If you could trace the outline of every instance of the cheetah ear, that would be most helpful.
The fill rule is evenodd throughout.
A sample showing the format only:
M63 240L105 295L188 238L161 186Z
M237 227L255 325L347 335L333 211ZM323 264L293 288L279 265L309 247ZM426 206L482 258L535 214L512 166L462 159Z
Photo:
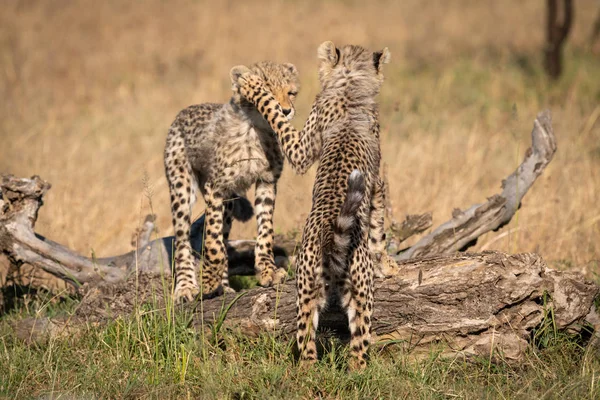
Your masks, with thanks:
M386 47L381 51L373 53L373 59L374 65L378 72L379 71L380 71L383 64L388 64L391 58L391 55L387 47Z
M340 51L335 47L334 43L330 41L326 41L319 46L318 51L318 58L323 62L329 63L333 67L338 63L340 55Z
M238 78L242 76L243 74L248 73L252 73L252 71L247 67L243 65L237 65L239 66L234 66L230 71L230 78L232 83L237 84Z
M291 63L284 63L283 66L288 69L290 73L294 75L298 75L298 71L295 65Z

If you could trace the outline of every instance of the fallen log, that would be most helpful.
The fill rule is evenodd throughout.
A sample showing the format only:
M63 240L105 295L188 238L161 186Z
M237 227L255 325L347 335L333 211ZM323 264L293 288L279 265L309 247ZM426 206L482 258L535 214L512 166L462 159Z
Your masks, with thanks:
M84 257L61 245L34 232L38 212L43 203L43 196L52 186L37 175L28 180L5 174L0 181L0 250L0 254L10 262L0 262L0 287L12 284L27 285L37 282L44 283L33 287L51 290L58 287L63 288L65 283L76 289L85 284L97 284L101 282L117 283L124 280L133 273L160 273L170 271L173 257L173 236L163 237L153 240L149 239L154 227L153 216L147 217L135 241L137 249L121 255L102 258ZM253 240L238 240L228 242L228 255L234 274L248 275L254 273ZM276 262L280 266L287 265L285 258L294 248L296 244L292 239L279 237L275 249ZM198 256L202 250L204 214L191 226L191 245ZM62 283L52 282L56 279L63 281ZM18 276L28 276L22 279Z
M580 274L550 270L540 256L530 253L511 255L492 251L479 254L458 254L401 262L395 276L376 280L375 303L372 327L376 343L383 345L394 343L417 356L430 354L433 345L442 356L476 356L513 361L521 359L527 346L549 327L553 330L592 334L599 321L594 302L600 291L599 286L585 280ZM16 329L21 339L37 341L51 336L70 335L87 326L93 326L133 312L140 304L150 303L160 311L170 301L171 281L168 277L159 278L142 275L138 283L124 282L114 285L106 283L88 288L75 315L66 320L29 319L18 323ZM285 338L292 337L295 331L295 285L289 282L274 288L258 288L185 305L194 312L193 326L199 329L210 327L226 313L221 333L229 329L249 336L265 333ZM343 337L347 330L347 319L334 303L320 317L320 330L334 330Z
M398 275L378 280L376 284L373 329L379 343L398 342L414 354L430 351L432 344L439 343L442 353L446 355L458 353L467 356L500 356L507 360L518 360L542 323L552 323L556 329L580 332L583 326L596 324L594 300L600 291L598 286L585 280L578 274L560 272L549 269L539 255L528 253L513 256L497 252L487 252L480 254L467 254L435 257L401 262ZM295 331L295 290L292 282L277 288L254 289L235 302L236 294L230 294L222 298L204 301L201 313L195 321L196 325L213 323L223 311L224 306L230 306L224 326L240 329L245 333L268 332L290 335ZM342 331L347 330L347 322L338 308L332 307L320 317L320 327ZM548 320L552 308L553 321Z
M549 270L541 258L534 254L508 255L491 251L480 254L460 253L485 232L498 229L510 221L527 191L551 160L557 148L549 112L544 111L535 119L531 145L522 164L503 183L503 191L486 202L455 213L451 219L420 239L415 245L404 251L398 251L397 244L431 226L431 215L410 216L401 224L392 222L391 256L398 262L385 278L377 280L373 330L379 341L401 343L414 352L427 351L432 343L444 343L444 352L468 355L500 355L507 359L518 359L526 346L546 322L551 308L556 329L580 330L587 324L598 327L598 319L593 304L599 288L578 275ZM55 242L34 233L35 221L44 196L50 185L37 176L27 180L4 175L0 183L0 286L20 284L68 293L77 292L83 298L75 317L67 321L23 322L16 328L20 335L35 338L58 332L69 332L84 321L101 322L129 313L151 296L154 301L169 302L173 236L150 240L154 227L152 218L147 219L135 237L136 250L119 256L104 258L84 257ZM292 281L274 288L260 288L207 300L186 306L196 308L195 326L210 324L231 304L224 325L249 334L268 331L288 337L295 329L295 290ZM253 240L229 241L230 274L253 274ZM321 319L320 327L343 330L346 325L345 318L333 304ZM276 239L276 262L286 266L297 244L295 239ZM203 217L192 225L192 246L198 253L202 247Z

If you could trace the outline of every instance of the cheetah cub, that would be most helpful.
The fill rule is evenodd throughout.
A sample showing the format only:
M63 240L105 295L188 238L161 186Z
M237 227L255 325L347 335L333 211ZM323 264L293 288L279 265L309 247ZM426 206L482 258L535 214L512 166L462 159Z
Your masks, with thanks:
M201 273L202 295L209 296L230 290L228 280L228 266L225 242L228 238L233 218L244 220L251 216L251 211L243 215L242 208L245 200L235 193L244 193L255 183L255 204L258 232L255 254L255 265L258 281L263 287L279 283L285 279L286 271L275 267L273 249L273 216L277 182L282 172L283 156L270 126L252 104L240 96L235 89L237 78L232 75L233 95L227 104L208 103L190 106L179 113L169 129L164 154L164 160L167 180L169 184L173 224L175 232L175 274L176 282L173 297L176 302L191 301L201 292L196 277L195 260L190 243L191 212L196 199L196 191L200 189L206 204L203 260ZM295 115L294 101L299 89L298 72L293 63L278 64L270 62L259 62L250 68L261 80L281 105L280 110L286 122Z
M234 67L231 74L238 76L239 92L261 111L276 133L281 147L296 171L302 173L318 158L319 164L313 189L312 208L304 228L301 249L297 257L296 273L297 295L297 341L301 354L301 361L311 363L317 360L315 337L320 313L332 295L337 295L348 316L351 336L350 349L352 357L350 369L361 369L366 366L367 352L371 337L371 319L373 308L374 255L381 255L384 251L383 214L383 181L379 178L380 156L378 109L375 99L383 82L382 65L389 62L390 54L386 48L378 52L371 52L359 46L350 45L337 48L332 42L325 42L318 48L319 76L322 89L317 96L303 131L297 132L287 121L282 106L261 77L244 67Z

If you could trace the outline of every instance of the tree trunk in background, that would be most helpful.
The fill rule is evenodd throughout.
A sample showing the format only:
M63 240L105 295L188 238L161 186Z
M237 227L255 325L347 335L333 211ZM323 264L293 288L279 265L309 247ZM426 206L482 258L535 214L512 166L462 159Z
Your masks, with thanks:
M573 17L573 7L572 0L547 0L546 42L544 52L545 57L544 64L545 69L550 78L554 79L558 79L562 72L562 59L563 45L570 31ZM559 3L562 7L562 21L559 22Z
M600 7L599 7L593 26L590 35L589 41L589 45L593 48L597 41L600 36ZM600 1L599 4L600 6Z

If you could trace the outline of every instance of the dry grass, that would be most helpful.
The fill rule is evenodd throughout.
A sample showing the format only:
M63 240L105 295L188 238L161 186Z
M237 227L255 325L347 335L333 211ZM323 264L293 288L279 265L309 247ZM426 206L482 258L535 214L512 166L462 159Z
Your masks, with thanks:
M514 252L537 250L549 260L595 273L600 255L600 58L584 47L598 2L578 0L574 31L568 44L566 71L560 82L550 85L540 71L544 10L542 1L405 1L401 2L313 1L298 2L284 1L148 1L135 5L117 0L82 2L6 1L0 15L0 171L23 176L38 174L53 184L37 227L38 231L81 252L108 255L126 251L142 212L148 212L142 181L147 175L161 233L171 233L168 191L162 165L162 151L168 126L179 110L192 103L226 100L230 94L228 75L230 66L265 59L293 62L299 67L304 86L299 98L298 127L317 91L315 49L323 40L362 44L372 48L388 46L393 56L381 98L384 158L392 178L392 198L398 219L406 213L434 211L434 224L446 220L454 207L467 207L498 191L500 182L520 161L529 143L532 122L539 109L552 108L559 149L549 168L529 192L518 217L500 231L484 236L478 245ZM298 178L288 169L281 180L276 215L277 230L284 231L300 227L309 208L313 173ZM252 237L255 227L252 223L234 228L236 236ZM196 213L201 213L203 205L198 203Z
M429 355L418 358L402 350L403 345L376 345L372 347L369 367L360 374L347 372L347 347L338 340L327 340L321 361L308 370L294 362L293 342L267 334L252 338L226 328L214 327L202 334L189 328L190 310L175 310L167 295L165 304L147 297L131 314L120 317L104 326L85 324L78 334L55 337L30 346L15 337L9 323L25 316L70 316L74 313L75 302L57 305L39 298L0 320L0 398L17 399L244 399L600 399L600 359L594 346L583 348L577 338L542 327L535 333L540 347L532 346L518 365L508 364L498 352L489 355L498 361L485 357L464 360L459 357L451 359L440 358L441 345L432 344ZM542 325L552 328L553 320L548 316Z

